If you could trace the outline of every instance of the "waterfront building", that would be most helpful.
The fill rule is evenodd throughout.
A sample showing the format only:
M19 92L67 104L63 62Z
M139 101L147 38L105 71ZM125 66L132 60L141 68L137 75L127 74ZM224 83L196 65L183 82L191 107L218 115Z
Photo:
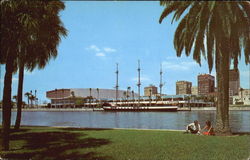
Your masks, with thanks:
M51 100L51 103L52 107L57 107L74 106L77 100L85 100L83 99L92 100L102 101L109 100L115 100L116 96L116 90L114 89L106 89L88 88L81 88L77 89L57 89L49 91L46 92L46 97ZM124 93L127 93L127 91L123 90L118 90L118 99L124 99ZM134 93L130 92L128 93L129 97L133 97L132 96L136 97L139 95L136 93Z
M239 94L235 96L233 96L233 104L244 105L250 105L250 89L240 89L239 92Z
M151 96L156 95L158 94L157 87L153 85L151 85L149 86L144 88L144 96L149 96L147 97Z
M192 82L184 81L177 81L176 84L176 95L188 94L192 94L191 93Z
M198 95L198 87L196 86L192 86L191 89L191 94L194 95Z
M229 96L234 96L239 94L240 82L240 74L238 69L233 69L229 71Z
M47 107L52 108L78 108L89 107L87 108L101 107L107 103L111 105L124 106L138 106L139 99L138 94L131 92L132 96L124 98L123 93L125 93L128 91L119 90L119 97L116 102L116 90L108 89L96 89L92 88L91 91L88 87L87 89L57 89L46 92L46 96L51 100L51 104L48 104ZM201 107L202 106L211 106L211 102L205 102L201 100L198 101L192 100L192 102L189 100L191 95L161 95L161 99L159 99L159 93L150 97L146 96L140 97L140 106L151 106L157 105L159 106L170 105L182 107L187 106ZM78 101L82 101L84 103L79 104ZM99 99L96 97L100 97Z
M199 75L198 76L198 95L208 95L209 93L213 93L215 90L215 80L214 76L213 76L209 74L201 74Z
M250 89L245 89L241 88L240 90L239 88L239 95L242 97L246 96L250 96Z

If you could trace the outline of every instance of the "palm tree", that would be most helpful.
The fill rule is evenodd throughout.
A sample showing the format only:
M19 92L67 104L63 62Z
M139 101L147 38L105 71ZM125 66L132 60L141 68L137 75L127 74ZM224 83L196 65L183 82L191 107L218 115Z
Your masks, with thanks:
M35 106L37 106L37 90L35 90L35 96L34 94L35 98Z
M61 9L55 6L61 4L63 10L64 6L63 3L59 1L38 1L20 0L18 1L0 1L1 13L1 30L0 34L1 38L0 42L1 48L1 58L0 63L5 64L6 68L4 83L3 106L2 123L3 127L2 131L3 137L2 146L3 144L3 150L9 150L9 134L11 114L11 95L12 75L17 69L19 66L19 72L23 71L22 67L24 64L28 66L28 68L37 62L42 62L38 65L43 65L45 61L40 59L50 58L45 54L40 53L49 53L49 51L54 52L53 45L54 44L50 44L53 38L55 40L53 33L54 29L60 29L59 25L55 25L59 21L55 17ZM22 94L19 92L18 96L19 106L20 102L20 98ZM43 20L48 18L50 20L48 24ZM33 63L27 64L27 61L33 59ZM53 23L55 28L46 26L46 24L51 26ZM46 31L51 31L50 34L46 34L45 30ZM49 49L43 49L45 45ZM22 90L21 87L18 87L19 90ZM45 12L46 10L46 14L42 14ZM40 45L37 43L40 42Z
M166 7L165 8L161 15L159 22L161 23L164 18L170 14L174 13L172 21L175 20L180 22L175 32L174 42L174 46L178 57L180 57L184 49L188 57L193 50L193 59L201 65L201 55L208 61L209 71L210 73L212 69L215 60L215 66L217 77L218 93L218 97L216 113L216 132L220 134L230 134L229 121L229 70L231 61L235 62L233 67L237 67L238 59L241 55L241 51L244 50L245 60L246 64L250 63L250 11L250 3L246 1L232 2L208 1L161 1L160 4ZM204 44L205 40L207 44Z
M16 103L17 99L17 96L15 94L12 98L13 98L13 101L14 99Z
M127 94L127 92L125 91L123 92L124 100L126 100Z
M75 100L76 102L75 92L73 91L71 91L71 95L73 99L74 105L74 109L75 107Z
M133 89L131 92L132 93L132 97L133 101L135 100L134 93Z
M17 37L18 37L20 33L15 31L17 28L21 26L20 20L23 24L23 22L28 22L28 20L26 19L18 19L17 15L17 11L18 5L14 2L16 1L2 1L0 2L1 12L1 28L0 37L1 55L0 62L1 64L5 64L5 74L4 81L2 109L2 146L3 150L9 150L9 134L10 130L11 114L11 91L12 79L12 75L15 70L14 63L15 63L15 59L17 56L17 51L18 51L17 47L18 41Z
M131 87L129 85L127 88L127 96L126 94L127 98L127 104L128 102L128 98L130 97L130 93Z
M29 105L30 100L29 102L30 99L30 95L31 96L30 92L26 92L25 95L27 97L28 107Z
M97 99L99 102L99 88L95 89L97 90Z
M91 103L92 99L92 88L89 88L89 96L90 100L89 98L89 103Z
M35 96L31 94L31 96L29 97L31 104L32 109L33 107L33 101L35 100Z
M97 90L97 101L99 102L98 105L99 106L100 105L99 92L99 88L95 89Z
M22 56L18 58L19 73L18 90L18 107L16 121L15 125L15 129L19 129L21 120L22 92L23 88L24 70L25 68L30 71L33 71L37 67L40 69L44 68L48 62L51 58L55 58L57 55L57 46L60 41L60 35L66 36L66 32L65 28L63 28L60 20L58 14L60 10L64 9L64 3L56 1L47 3L48 2L42 2L36 1L29 4L35 7L29 7L31 16L40 22L37 25L37 29L30 33L25 36L29 41L23 43L21 48L23 52ZM36 89L35 91L35 98L36 96ZM51 8L51 6L52 5L55 7ZM36 13L39 11L39 14ZM33 54L33 56L29 55ZM35 100L36 103L36 97Z
M15 95L12 97L14 101L13 104L14 105L16 105L17 101L17 96Z

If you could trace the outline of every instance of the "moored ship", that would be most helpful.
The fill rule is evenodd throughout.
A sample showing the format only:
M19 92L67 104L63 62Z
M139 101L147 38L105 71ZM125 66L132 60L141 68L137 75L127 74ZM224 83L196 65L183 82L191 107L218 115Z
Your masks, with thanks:
M105 106L102 108L106 111L173 111L173 112L177 111L178 107L176 106L151 106L141 107L137 106L139 107L125 106Z
M103 109L106 111L169 111L167 112L171 111L173 112L177 111L178 107L177 105L168 105L162 106L164 105L144 106L120 106L108 104L107 104L103 106Z

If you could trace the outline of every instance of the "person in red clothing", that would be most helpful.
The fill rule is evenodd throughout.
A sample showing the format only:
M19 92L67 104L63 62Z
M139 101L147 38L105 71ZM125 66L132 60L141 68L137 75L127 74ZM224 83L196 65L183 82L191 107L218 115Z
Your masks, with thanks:
M206 122L206 126L201 130L202 132L203 130L205 131L201 133L204 135L215 135L214 132L214 130L211 124L211 121L207 120Z

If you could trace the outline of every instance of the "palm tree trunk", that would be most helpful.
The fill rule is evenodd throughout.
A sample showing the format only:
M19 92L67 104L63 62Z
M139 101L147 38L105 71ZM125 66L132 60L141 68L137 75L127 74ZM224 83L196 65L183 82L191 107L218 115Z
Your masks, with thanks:
M229 68L230 70L229 61L229 50L228 50L227 49L223 51L223 55L220 55L220 54L217 56L218 60L217 68L216 72L217 76L217 80L218 90L217 97L218 99L216 109L216 126L215 130L217 134L222 135L226 135L231 134L231 131L229 125ZM228 52L224 52L227 51L228 51Z
M3 150L9 150L9 141L10 135L9 137L10 132L11 116L11 89L12 81L13 65L14 61L13 56L12 54L9 54L7 58L6 69L4 81L3 101L2 119L2 138L3 138L2 142L2 146Z
M33 99L30 99L31 108L33 108Z
M29 99L30 99L28 94L27 98L28 104L28 108L30 104Z
M17 112L15 125L14 129L15 127L15 130L18 130L20 127L21 118L22 106L22 101L23 87L24 71L24 64L21 64L19 68L19 73L18 86L17 101Z

